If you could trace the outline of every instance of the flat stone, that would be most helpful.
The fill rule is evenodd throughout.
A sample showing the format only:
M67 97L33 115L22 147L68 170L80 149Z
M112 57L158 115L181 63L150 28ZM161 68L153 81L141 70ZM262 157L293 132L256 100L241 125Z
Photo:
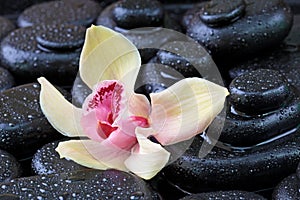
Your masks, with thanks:
M122 1L118 1L118 2L114 4L114 7L112 11L113 13L113 17L115 21L118 26L126 29L130 29L140 27L148 27L148 26L152 27L159 26L162 24L164 16L164 11L162 5L159 1L153 0L141 0L137 1L133 0L126 0Z
M18 162L15 157L5 151L1 150L0 151L0 182L7 182L13 179L20 177L22 173L22 170L19 163Z
M179 31L181 30L181 26L178 22L162 9L160 2L156 1L142 0L139 1L129 0L124 1L116 2L105 8L98 17L96 23L98 25L102 25L112 29L118 32L120 32L126 36L126 32L131 29L137 28L154 27L162 27ZM138 5L138 8L135 6Z
M62 30L62 28L54 29L46 25L41 25L39 26L21 28L14 31L4 38L0 47L0 56L3 66L7 68L15 77L20 82L35 82L37 77L43 76L52 82L62 85L70 85L74 80L78 71L79 60L81 49L80 47L71 49L64 48L60 49L57 49L60 45L50 44L48 42L48 47L54 45L56 49L45 48L45 40L41 40L42 36L45 31L53 31ZM84 33L81 30L80 34L84 38ZM48 36L53 33L47 33ZM55 33L59 35L63 33ZM77 42L74 46L78 46ZM66 25L59 25L64 27ZM36 40L40 37L39 41ZM71 27L75 26L69 25Z
M10 72L5 69L1 67L0 68L0 92L10 88L14 86L15 85L15 81L13 77Z
M33 157L32 162L32 168L35 173L36 174L41 175L54 174L68 172L76 171L86 169L88 169L78 164L71 160L68 160L64 158L60 158L59 154L55 151L55 149L60 141L56 141L45 145L36 152Z
M288 200L293 200L298 199L300 198L300 194L299 189L300 182L296 175L295 174L291 174L293 175L288 176L277 185L273 192L272 199L275 200L283 200L281 199Z
M152 191L150 187L141 179L131 174L115 170L107 170L103 171L95 170L83 170L81 171L49 175L37 176L20 178L4 184L0 184L0 199L10 197L25 199L103 199L160 199L156 193Z
M210 65L213 61L207 57L209 57L209 56L206 51L198 46L199 48L189 46L184 42L175 41L173 42L167 43L161 47L161 51L160 49L156 54L160 64L166 65L173 68L183 75L185 77L201 77L201 70L194 67L193 63L197 65L194 66L211 66Z
M204 193L194 194L191 195L180 199L181 200L205 200L209 199L236 200L244 199L251 200L265 200L267 199L257 194L250 192L242 191L238 191L232 190L234 191L220 191Z
M18 158L23 158L31 155L44 144L59 138L61 138L61 134L54 130L42 113L39 102L40 85L36 83L32 83L12 88L1 93L0 94L0 148L11 153Z
M210 15L204 15L207 7L210 7L211 2L203 2L194 15L188 14L189 16L193 16L192 20L185 21L191 23L187 24L185 22L186 30L187 35L199 42L202 45L209 50L213 57L217 60L229 60L243 58L254 54L258 54L264 50L278 45L288 34L292 25L293 17L290 7L281 0L262 1L252 0L247 2L244 15L233 18L235 14L242 13L242 9L230 9L231 1L218 1L217 8L222 7L224 11L231 10L228 15L229 16L224 17L224 13L213 18L216 23L221 19L223 20L234 19L232 23L226 24L222 22L221 26L215 27L207 24L207 20L212 19L212 17L205 18L202 17ZM233 7L240 5L241 1L232 1L238 4ZM204 18L206 21L203 22Z
M244 151L236 151L224 146L215 146L209 154L203 158L198 157L199 151L203 143L202 138L196 137L192 145L183 156L163 169L164 177L171 183L185 191L196 193L205 190L239 190L256 191L274 187L281 180L295 171L300 160L300 132L299 131L261 146L255 147Z
M42 24L70 24L88 26L92 24L98 15L101 10L100 5L93 1L89 0L64 0L60 1L55 1L45 2L31 6L24 10L18 18L18 27L24 27Z
M277 71L273 70L265 69L260 69L253 71L249 72L237 77L233 80L229 86L230 96L230 101L234 108L239 111L249 114L256 113L256 114L263 113L277 109L284 106L287 100L290 95L290 86L285 77Z
M213 0L207 4L206 5L203 9L199 16L202 21L209 26L217 26L219 27L228 24L232 23L237 20L243 16L245 12L246 4L244 0L235 0L231 1L223 0Z
M67 25L45 25L47 26L42 26L41 29L37 35L36 39L39 45L43 46L43 47L48 49L63 50L77 49L82 47L84 43L86 29L85 28L81 26Z

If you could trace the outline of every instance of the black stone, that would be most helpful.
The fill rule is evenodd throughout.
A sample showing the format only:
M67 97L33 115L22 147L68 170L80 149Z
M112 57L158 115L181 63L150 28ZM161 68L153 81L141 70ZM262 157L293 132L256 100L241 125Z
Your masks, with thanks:
M0 151L0 182L7 182L13 179L20 177L22 173L22 170L19 163L18 162L13 156L5 151L1 150Z
M47 49L58 50L69 50L81 48L83 45L85 37L85 33L86 29L85 28L81 26L67 25L47 25L46 27L42 27L38 34L37 35L36 39L38 43L38 44Z
M263 69L257 69L259 70L252 71L239 76L232 81L229 87L230 95L230 101L233 106L236 110L241 111L248 114L252 114L254 113L259 114L274 110L284 106L288 97L290 96L290 86L284 76L277 71L273 70Z
M60 1L56 1L46 2L34 5L24 10L22 14L18 18L18 27L24 27L43 24L70 24L88 26L94 22L98 15L101 10L100 6L96 2L89 0L64 0Z
M238 147L248 147L263 143L276 137L295 131L299 124L300 118L300 93L286 82L284 77L276 71L264 69L254 71L250 72L236 78L230 85L230 100L227 105L227 114L223 129L219 140L225 143Z
M245 12L246 4L243 0L229 0L231 1L225 0L213 0L204 6L204 7L199 16L202 21L209 26L221 26L226 25L232 23L237 20L243 16Z
M2 38L4 37L10 32L15 29L15 25L9 20L5 18L0 16L0 40L4 39Z
M159 1L153 0L141 0L137 1L133 0L124 0L116 3L112 11L114 20L118 26L127 29L129 29L141 27L146 27L151 26L149 27L161 26L163 22L164 15L164 11L162 5Z
M35 173L36 174L41 175L54 174L68 172L76 171L86 169L86 168L74 162L75 161L68 160L64 158L60 158L59 154L55 151L55 149L60 141L56 141L45 145L36 152L33 157L32 162L32 168Z
M295 21L292 29L290 33L282 45L270 51L262 53L260 55L246 59L241 60L227 63L221 62L217 63L218 67L222 69L222 68L227 70L225 74L228 74L229 79L233 79L243 74L260 68L276 70L285 76L289 83L294 86L300 91L300 72L299 68L300 60L300 42L299 33L300 29L296 25L300 23L300 19L299 15L294 17ZM230 65L230 69L226 68Z
M44 36L56 35L60 35L66 32L70 27L74 30L78 30L77 34L73 33L71 34L78 38L84 37L84 31L76 26L68 25L69 26L61 25L55 28L57 26L42 25L40 26L21 28L12 32L2 40L0 48L0 56L2 64L12 73L19 82L34 82L38 77L43 76L52 82L63 85L69 85L73 82L78 71L79 60L81 48L79 47L79 43L82 44L82 40L76 41L72 44L68 44L71 40L67 39L64 44L58 44L54 41L59 39L48 38L49 41L43 40L43 34L48 31L50 31ZM63 33L50 33L50 32L63 31ZM66 45L71 45L67 49ZM59 45L63 49L58 49ZM74 49L75 45L79 48ZM55 46L56 50L52 50ZM38 41L37 38L41 38ZM45 48L50 47L52 48Z
M18 158L23 158L31 155L44 144L52 141L61 137L59 133L55 131L44 116L40 108L39 101L40 85L35 83L15 87L5 91L0 94L0 142L0 148L11 153Z
M21 178L13 180L11 182L0 185L0 198L12 197L24 199L150 199L160 199L156 193L152 191L150 187L141 179L131 174L119 171L113 170L97 171L99 170L83 170L75 172L56 174Z
M124 1L125 5L123 5L123 1L119 1L105 8L98 17L96 24L105 26L114 30L120 32L126 36L127 30L134 28L157 27L162 27L179 31L181 30L181 25L164 10L162 9L161 5L158 1L140 0L141 1L128 0ZM116 9L121 3L121 7L128 7L128 11L127 9L125 13L121 12ZM138 4L139 9L137 11L136 6Z
M221 191L204 193L194 194L191 195L180 199L181 200L205 200L209 199L236 200L246 199L247 200L266 200L265 198L257 194L250 192L242 191L238 191L235 190L231 191Z
M292 174L280 182L276 187L273 192L272 199L275 200L293 200L298 199L300 198L300 194L299 189L300 182L296 175L294 174Z
M197 64L198 66L202 66L209 65L209 59L207 59L207 51L203 52L203 48L193 48L185 43L177 41L173 41L175 42L164 44L161 49L156 54L158 59L161 64L169 66L173 68L183 75L185 77L201 77L201 71L196 69L193 65L193 64ZM199 55L195 57L195 52Z
M171 183L185 191L197 193L209 190L238 190L255 191L273 187L281 180L295 171L300 160L300 133L298 129L296 133L291 134L267 144L249 149L245 151L237 151L221 145L215 146L209 154L203 158L199 158L198 154L203 142L202 138L196 137L192 145L185 154L173 163L163 169L164 177Z
M200 7L194 15L189 14L193 19L185 21L190 23L186 26L187 35L194 39L208 49L216 60L230 60L234 58L243 58L261 52L266 49L278 45L288 34L292 25L293 17L290 7L281 0L252 0L247 2L244 15L234 18L234 22L224 25L223 21L236 16L233 14L228 14L229 17L214 17L213 26L206 24L208 19L212 20L211 18L207 18L205 23L203 22L205 14L206 7L209 7L211 1L202 3ZM218 1L217 10L221 10L226 11L230 6L232 1L224 1ZM241 9L233 10L233 13L242 13L242 7ZM244 5L239 1L233 1L237 3L236 5ZM220 18L222 23L220 24L216 24Z
M0 68L0 92L10 88L14 86L15 84L14 78L13 77L10 72L5 69L1 67Z

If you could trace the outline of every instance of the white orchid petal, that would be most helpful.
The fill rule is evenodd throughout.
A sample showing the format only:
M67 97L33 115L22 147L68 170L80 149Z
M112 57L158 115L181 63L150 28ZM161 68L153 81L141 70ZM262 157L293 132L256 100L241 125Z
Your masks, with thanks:
M84 146L87 152L95 159L102 163L109 168L112 168L124 171L128 171L124 164L124 162L128 157L130 155L130 151L126 150L123 149L115 145L109 140L105 140L101 142L99 142L91 140L85 140L81 142Z
M132 151L131 155L125 162L126 167L132 172L144 179L150 179L156 175L167 163L169 159L170 155L170 153L163 148L160 144L157 144L153 142L148 139L143 135L138 133L140 128L136 128L136 136L138 141L138 145L135 146Z
M205 130L222 109L227 95L229 94L227 89L223 87L203 79L197 78L187 78L178 82L164 91L158 93L150 94L152 106L151 119L151 124L155 137L161 144L166 145L174 144L189 139Z
M108 167L93 157L89 150L87 150L85 143L87 141L83 140L69 140L71 141L60 142L56 150L59 154L61 158L65 158L73 161L83 166L96 169L104 170L108 168Z
M40 99L40 105L43 112L49 122L57 131L66 136L73 137L86 136L83 132L80 124L80 120L82 115L82 110L74 106L64 98L62 94L49 82L43 76L37 80L41 84Z
M138 51L136 47L127 39L123 35L105 27L101 26L92 26L87 30L85 43L82 52L80 59L80 74L83 81L91 88L97 83L103 80L119 80L125 84L127 91L133 91L135 82L141 63L141 59Z

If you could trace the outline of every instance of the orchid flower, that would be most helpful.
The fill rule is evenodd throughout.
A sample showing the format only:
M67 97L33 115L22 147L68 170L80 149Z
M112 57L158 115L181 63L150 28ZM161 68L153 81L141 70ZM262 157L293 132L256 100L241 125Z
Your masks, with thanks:
M61 158L66 158L87 167L103 170L110 168L131 172L145 179L149 179L156 175L169 161L170 153L163 147L189 139L205 130L216 116L223 109L225 99L228 94L227 89L211 82L200 78L186 78L176 83L162 92L150 94L150 101L143 95L134 93L134 86L141 64L141 59L137 48L121 34L101 26L91 26L86 33L86 37L80 59L79 71L82 79L93 91L84 101L82 108L76 107L65 99L62 95L52 84L42 77L37 80L41 83L40 101L41 109L48 120L55 129L62 134L69 137L81 137L80 140L61 141L56 149Z

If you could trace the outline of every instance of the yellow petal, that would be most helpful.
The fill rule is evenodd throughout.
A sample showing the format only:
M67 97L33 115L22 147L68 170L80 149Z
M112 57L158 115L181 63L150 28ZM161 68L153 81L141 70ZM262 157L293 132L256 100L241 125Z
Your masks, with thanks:
M80 123L80 119L82 114L82 110L74 106L64 98L62 94L49 82L43 77L42 77L37 80L41 84L40 99L40 105L43 112L49 122L57 131L66 136L73 137L85 136L83 133Z
M62 145L67 144L68 150L64 149L66 146L62 146L57 150L63 158L64 157L71 159L76 162L82 165L92 167L90 163L93 159L93 165L95 165L93 168L96 168L96 161L100 167L101 164L107 168L117 169L124 171L128 171L125 166L124 161L130 156L130 151L125 150L118 147L112 144L109 140L105 140L101 142L90 140L73 140L68 142L70 143L61 142ZM87 158L88 164L84 163ZM83 151L81 152L75 152L77 151ZM73 142L76 141L76 143ZM74 147L71 146L74 145ZM96 169L102 169L98 168Z
M203 79L197 78L188 78L180 81L162 92L150 94L152 106L151 119L151 126L155 131L153 134L160 143L164 145L168 145L187 140L204 131L223 108L226 97L229 94L227 89L223 87Z
M59 154L61 158L65 158L73 161L83 166L96 169L104 170L108 168L107 166L106 166L98 160L94 158L92 154L86 149L86 145L83 144L84 140L69 140L71 141L60 142L56 150Z
M127 39L122 35L108 28L101 26L92 26L87 30L86 35L85 44L84 44L80 59L80 75L83 81L91 88L97 83L103 80L121 80L126 87L127 91L133 91L135 82L141 63L141 59L138 51L136 47Z
M144 179L150 179L156 175L167 163L169 159L170 155L170 153L163 148L160 144L157 144L151 141L141 134L137 133L139 132L139 128L137 128L136 131L136 136L138 141L138 145L133 149L131 155L125 162L126 167L132 172Z

